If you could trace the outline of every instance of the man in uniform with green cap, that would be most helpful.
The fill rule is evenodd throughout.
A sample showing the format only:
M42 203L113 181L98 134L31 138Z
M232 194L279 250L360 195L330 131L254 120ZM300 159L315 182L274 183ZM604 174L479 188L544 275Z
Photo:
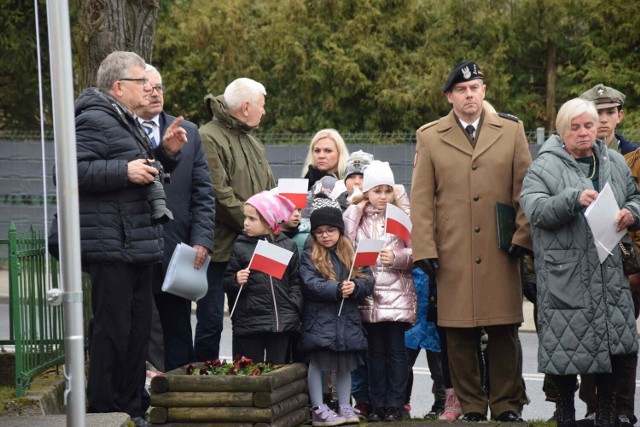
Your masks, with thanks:
M622 107L625 99L625 95L614 88L608 87L602 84L599 84L580 95L581 98L594 102L598 111L600 121L597 132L597 139L605 139L607 147L618 151L624 155L638 148L638 146L627 140L621 135L615 133L617 125L620 123L624 116L624 112Z

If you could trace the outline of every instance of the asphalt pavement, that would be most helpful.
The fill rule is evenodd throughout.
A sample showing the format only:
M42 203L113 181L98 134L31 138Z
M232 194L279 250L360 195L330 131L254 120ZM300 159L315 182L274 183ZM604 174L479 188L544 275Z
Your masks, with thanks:
M537 336L534 329L532 304L525 302L523 308L525 319L519 334L523 350L523 376L525 380L528 396L531 403L524 408L523 418L530 420L546 420L552 416L554 409L554 403L545 402L542 390L543 375L537 372ZM415 417L423 417L430 409L433 402L433 397L431 391L432 383L424 351L418 358L414 367L414 382L411 400L411 415ZM6 270L0 270L0 340L9 338L8 276ZM221 341L221 358L231 359L231 323L227 314L224 320L224 328ZM576 415L581 418L585 411L585 404L576 399ZM636 408L640 408L640 393L636 392ZM195 331L195 313L192 317L192 324ZM636 380L636 387L640 387L640 382Z

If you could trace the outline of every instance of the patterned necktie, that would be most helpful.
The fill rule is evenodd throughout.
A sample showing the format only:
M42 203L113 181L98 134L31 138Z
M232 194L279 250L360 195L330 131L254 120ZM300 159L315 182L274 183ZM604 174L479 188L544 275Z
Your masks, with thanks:
M157 147L157 142L155 138L153 130L154 130L155 123L154 122L149 120L150 121L144 121L142 124L151 141L153 149Z
M465 130L470 136L472 141L473 139L474 141L474 137L475 127L472 125L467 125L465 129Z

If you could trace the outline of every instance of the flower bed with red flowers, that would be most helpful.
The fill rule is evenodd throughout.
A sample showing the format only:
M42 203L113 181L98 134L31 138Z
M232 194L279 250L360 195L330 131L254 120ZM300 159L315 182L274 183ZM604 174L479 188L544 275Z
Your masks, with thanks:
M272 371L277 368L270 362L253 363L253 360L245 357L235 356L233 362L229 363L225 360L216 359L204 362L204 367L198 368L191 364L186 367L186 375L232 375L255 376L261 375Z
M299 425L308 419L307 368L306 364L296 363L275 366L269 363L255 363L250 359L236 356L232 362L217 360L194 363L154 377L151 381L151 401L150 420L153 424L208 425L219 423L229 425L252 427L265 427L269 426L292 427Z

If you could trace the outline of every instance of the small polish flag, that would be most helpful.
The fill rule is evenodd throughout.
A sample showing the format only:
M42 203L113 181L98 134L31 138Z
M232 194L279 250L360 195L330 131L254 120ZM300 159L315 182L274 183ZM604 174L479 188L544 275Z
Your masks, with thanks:
M298 209L302 209L306 208L307 202L308 179L280 178L278 181L278 188L279 194L289 199Z
M354 262L354 267L359 266L371 266L375 265L378 256L381 250L385 244L385 240L373 239L363 239L359 241L356 252Z
M401 238L406 242L409 242L411 236L412 224L410 219L402 209L388 202L386 210L386 232L396 235Z
M256 270L274 277L278 279L282 278L290 260L293 255L293 252L262 240L259 240L248 268L251 270Z

